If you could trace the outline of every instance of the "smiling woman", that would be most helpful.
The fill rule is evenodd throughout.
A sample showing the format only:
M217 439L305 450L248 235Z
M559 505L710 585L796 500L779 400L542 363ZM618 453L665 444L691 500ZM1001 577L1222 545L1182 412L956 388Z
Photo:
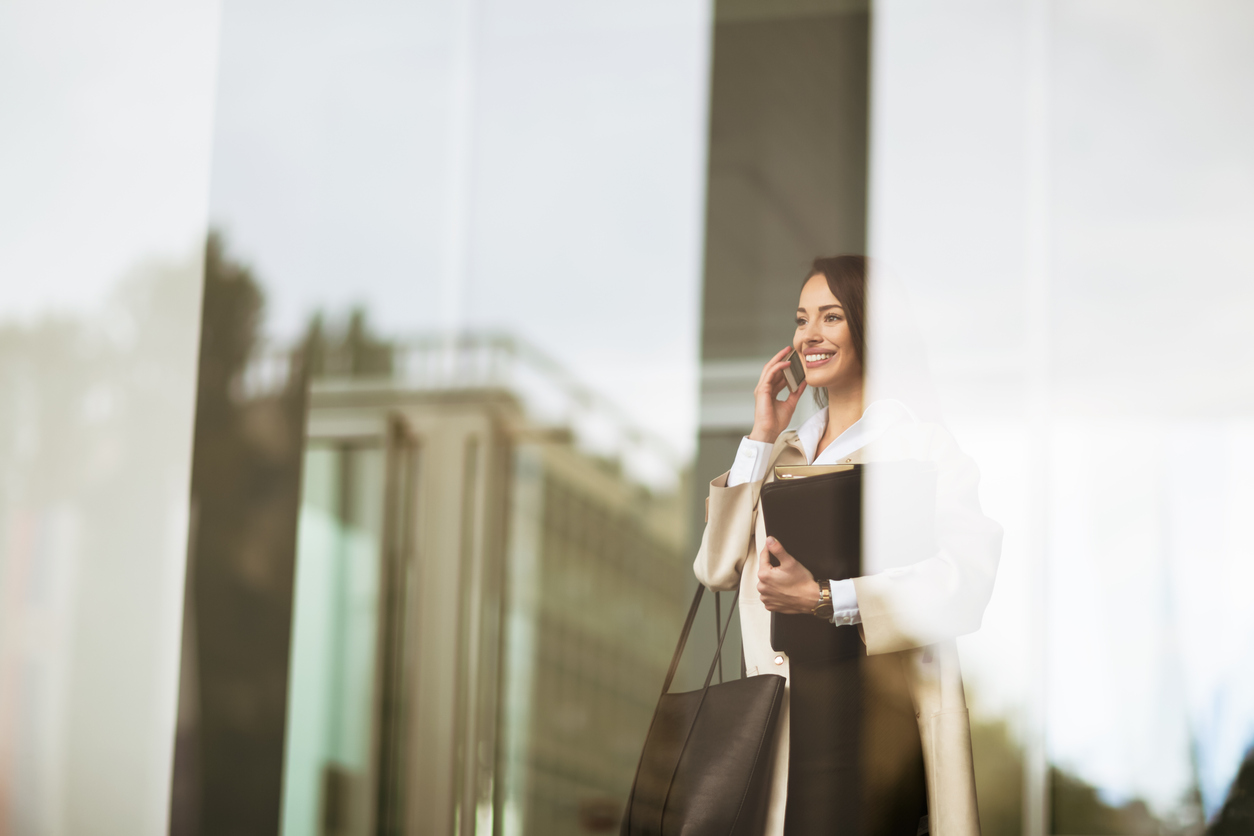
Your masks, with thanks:
M800 294L792 348L805 359L805 382L780 401L789 349L783 349L766 364L755 388L755 422L729 471L711 482L708 521L694 566L697 579L714 590L739 590L745 667L749 675L778 674L788 679L788 709L779 734L767 829L768 834L979 834L969 728L954 638L977 629L992 589L1001 543L1001 527L981 513L977 492L979 472L940 425L924 422L899 398L865 402L867 260L860 255L815 259ZM862 560L853 577L818 578L787 549L807 540L807 533L768 520L758 499L779 465L848 465L861 481L851 508L820 510L816 515L863 521L845 538ZM824 407L796 431L785 431L806 386L814 389ZM831 642L828 631L849 632L857 625L853 642ZM848 544L831 542L830 553Z
M866 260L863 256L846 255L816 259L811 268L811 275L803 286L796 320L797 328L793 347L804 356L807 368L806 381L814 390L816 399L821 407L829 404L829 389L856 390L856 400L861 400L864 372L861 359L866 355L865 323L866 319ZM829 417L828 432L823 441L831 441L858 416L840 426ZM854 397L842 397L835 400L854 402Z

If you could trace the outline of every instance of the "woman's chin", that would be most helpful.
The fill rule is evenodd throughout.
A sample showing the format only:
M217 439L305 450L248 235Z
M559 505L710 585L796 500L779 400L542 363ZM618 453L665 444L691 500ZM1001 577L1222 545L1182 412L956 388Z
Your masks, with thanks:
M816 374L812 376L807 374L806 381L807 387L813 389L827 389L833 385L835 376L830 374Z

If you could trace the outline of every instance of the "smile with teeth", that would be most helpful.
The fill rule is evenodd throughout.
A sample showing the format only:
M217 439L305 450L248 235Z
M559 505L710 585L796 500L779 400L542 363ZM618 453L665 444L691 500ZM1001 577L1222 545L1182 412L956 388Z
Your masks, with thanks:
M833 357L833 353L828 352L826 353L808 353L804 355L805 361L809 364L816 364L825 362Z

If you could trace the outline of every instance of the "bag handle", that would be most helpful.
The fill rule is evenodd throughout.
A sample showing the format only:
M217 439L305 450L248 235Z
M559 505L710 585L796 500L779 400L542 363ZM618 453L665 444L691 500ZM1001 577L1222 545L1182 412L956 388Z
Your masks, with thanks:
M711 664L703 688L707 691L710 686L716 667L721 671L722 655L722 650L726 636L729 631L738 601L738 595L734 598L732 606L729 610L729 615L726 623L718 634L719 639L715 653L715 657ZM722 681L720 672L720 683ZM741 655L743 659L743 650Z
M699 608L700 602L705 590L705 586L699 583L683 627L667 673L662 688L662 696L668 692L678 667L679 662L692 626Z
M722 624L721 611L721 592L714 592L716 627L716 635L721 631ZM723 684L723 671L722 658L721 653L717 655L718 665L719 684Z
M661 693L663 696L667 694L677 671L680 660L706 588L700 582L697 587L667 673L664 682ZM725 637L732 621L738 600L738 594L731 607L725 626L717 610L716 615L719 619L716 633L719 637L717 650L704 686L708 688L717 667L721 672L721 653ZM743 669L743 652L742 654L742 671ZM716 608L718 601L716 592Z
M679 761L686 748L707 696L716 667L721 664L721 657L723 644L730 627L739 596L737 594L730 609L726 625L719 624L722 628L718 634L718 642L715 654L703 686L701 696L684 737L684 742L680 749L680 756L671 766L671 773L667 782L667 791L658 813L659 817L656 829L657 834L664 832L663 822ZM693 604L698 605L704 589L703 585L699 589ZM682 650L683 641L686 640L686 634L681 640L680 647L676 650ZM631 793L634 799L634 785ZM630 816L630 810L628 810L628 821Z
M694 597L663 685L662 692L663 697L668 693L705 591L705 585L698 583ZM702 696L693 719L685 735L684 749L703 704L716 668L721 667L721 657L723 645L733 619L738 601L738 593L734 600L725 625L719 620L718 641L716 651L702 689ZM621 825L620 836L626 836L630 833L636 784L633 779ZM667 790L659 815L663 816L678 761L672 767ZM638 780L640 765L643 761L643 750L637 766L636 777ZM742 678L744 678L745 668L742 650L741 657ZM650 724L649 733L657 717L657 708ZM661 833L661 821L658 821L657 832ZM716 608L716 617L720 615Z

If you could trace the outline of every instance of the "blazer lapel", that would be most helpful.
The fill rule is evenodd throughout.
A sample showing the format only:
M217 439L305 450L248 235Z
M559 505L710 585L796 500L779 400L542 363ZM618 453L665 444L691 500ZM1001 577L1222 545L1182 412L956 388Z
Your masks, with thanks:
M773 468L777 465L786 465L807 464L805 454L795 432L789 431L781 435L776 441L772 450L770 462L763 484L774 481ZM755 539L754 551L762 549L766 537L763 516L760 512L760 486L755 490L753 507Z
M786 466L803 465L808 463L804 449L796 432L789 432L772 465ZM768 481L773 479L773 471L766 476Z

